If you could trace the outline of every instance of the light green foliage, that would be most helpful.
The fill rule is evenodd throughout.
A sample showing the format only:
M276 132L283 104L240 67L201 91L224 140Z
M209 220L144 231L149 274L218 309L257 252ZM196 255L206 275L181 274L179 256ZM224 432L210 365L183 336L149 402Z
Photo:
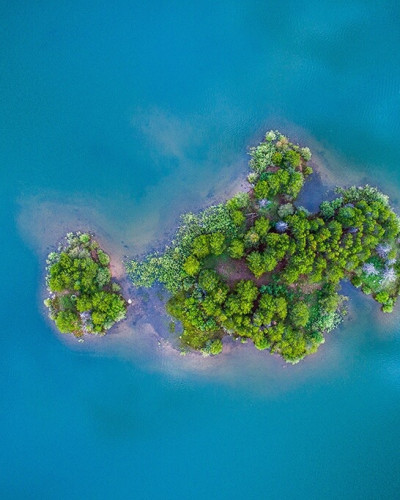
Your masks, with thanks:
M307 147L305 147L300 149L300 152L303 158L306 162L311 160L312 155L310 149Z
M256 232L261 238L265 236L269 230L270 226L270 220L264 217L260 217L260 218L255 220L254 227Z
M228 242L237 236L238 230L230 211L225 204L209 207L198 214L189 213L182 215L182 222L171 245L165 248L164 254L154 253L147 256L142 260L132 260L127 265L127 271L134 285L140 287L150 287L156 282L162 283L170 292L175 293L183 287L187 279L187 274L182 266L192 252L192 248L195 238L201 235L209 235L215 233L222 233ZM246 220L241 210L236 210L242 219L241 224Z
M264 141L250 152L251 187L248 193L239 193L225 203L196 214L186 214L174 240L163 254L153 254L140 261L132 261L127 267L135 286L150 286L156 281L164 284L173 294L167 305L168 312L182 323L183 331L180 338L182 345L210 354L220 353L224 334L244 341L251 340L257 349L267 349L293 363L316 351L324 341L324 335L338 326L344 313L343 298L338 293L340 280L346 279L379 302L384 312L391 312L400 290L400 262L398 255L400 228L399 220L390 207L386 196L369 186L337 190L339 196L333 200L322 202L318 213L312 214L294 204L306 177L313 172L307 163L311 157L310 150L293 144L279 132L269 132ZM71 278L58 271L50 277L53 288L58 288ZM78 310L87 311L86 296L77 299ZM81 267L89 276L98 272L87 263ZM103 321L101 309L92 322ZM62 265L69 266L68 257L61 257Z
M222 254L225 248L225 238L224 234L220 232L217 232L210 235L210 241L209 239L211 253L217 256Z
M248 230L244 237L244 242L246 247L249 248L257 246L260 240L260 236L255 229L256 228Z
M110 262L110 259L108 255L103 251L99 249L97 253L99 261L99 263L103 266L108 266Z
M259 174L266 170L269 165L271 165L272 161L273 154L275 153L276 149L275 143L267 137L267 140L263 142L256 148L251 148L250 153L251 159L249 165L252 170ZM268 136L272 138L272 135Z
M326 220L330 219L331 218L335 215L335 211L338 210L343 203L343 198L339 197L329 202L330 201L323 201L320 205L320 213L322 217Z
M47 282L51 297L44 302L49 309L49 317L54 320L59 331L63 333L72 333L79 338L85 333L96 333L103 334L116 322L122 319L126 312L126 304L119 292L120 288L117 284L111 282L111 275L109 267L110 258L88 234L70 233L66 237L67 243L61 246L60 252L52 252L47 259L49 264Z
M110 282L111 278L111 274L109 269L102 267L100 267L97 271L96 276L96 280L99 287L102 287L106 285Z
M289 203L287 203L279 206L278 211L278 216L282 219L283 219L288 216L293 214L294 212L294 208L293 204Z
M284 157L284 161L287 166L295 168L299 167L301 163L301 157L300 153L291 149L288 149L285 153Z
M262 254L258 252L251 252L247 257L247 264L249 268L256 278L259 278L262 274L266 272L266 268Z
M91 238L90 234L86 233L79 235L79 241L84 244L88 244L90 242ZM102 253L104 253L103 251Z
M61 333L77 333L80 329L80 325L78 317L71 311L60 311L57 315L55 321L56 325L58 329Z
M199 284L205 291L209 292L213 292L221 283L221 281L217 272L213 270L209 269L205 269L200 273L199 280Z
M389 300L389 295L387 291L382 291L378 293L377 293L375 297L375 300L380 303L383 304L387 303Z
M222 342L220 339L216 339L212 341L209 346L208 349L209 354L214 355L220 354L222 352L223 348Z
M193 255L201 259L209 255L210 251L210 243L209 236L205 234L197 237L193 240L192 251Z
M77 311L81 313L86 311L90 311L92 308L92 299L90 296L86 295L82 295L78 297L76 301L76 305Z
M195 276L199 272L200 268L200 262L194 256L190 255L185 261L183 265L183 268L186 273L191 276Z
M241 193L238 193L232 198L226 202L226 206L229 210L233 211L234 210L240 210L244 209L248 207L250 203L250 198L248 193L244 192L239 192Z
M254 191L256 198L261 199L268 198L270 194L270 187L269 183L265 180L260 180L256 185Z
M278 151L277 151L272 155L271 159L271 163L276 166L280 166L282 165L283 157L282 153Z
M244 213L239 210L235 210L231 212L231 218L233 222L236 227L241 227L244 223L246 219Z
M309 317L309 311L307 305L303 302L297 302L293 307L290 312L290 320L295 327L303 327L307 324Z
M240 259L244 255L245 247L244 242L241 240L237 239L233 239L228 249L228 253L232 258L236 259Z

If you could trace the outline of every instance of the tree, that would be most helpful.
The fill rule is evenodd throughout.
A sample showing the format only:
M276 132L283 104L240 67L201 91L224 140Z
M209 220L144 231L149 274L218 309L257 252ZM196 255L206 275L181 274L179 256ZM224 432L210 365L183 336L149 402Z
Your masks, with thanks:
M93 308L92 307L92 301L90 296L84 295L82 295L77 298L76 303L76 307L79 313L83 312L88 311Z
M300 166L301 162L301 157L299 153L290 149L285 152L284 159L286 165L289 166L296 168Z
M222 254L225 248L225 238L224 234L220 232L217 232L210 235L210 239L209 241L210 245L211 253L218 256Z
M110 258L109 257L105 252L100 249L97 251L97 255L100 263L103 267L108 266L110 262Z
M268 232L270 227L270 220L264 217L261 217L255 221L254 226L256 232L260 237L264 237Z
M265 273L265 262L263 256L258 252L251 252L247 257L247 264L250 270L254 275L257 279L258 278L263 274Z
M206 269L202 271L201 272L199 276L199 284L205 291L210 292L214 291L221 283L221 281L216 271L211 269Z
M287 203L279 206L278 210L278 214L280 218L284 218L288 216L288 215L292 215L294 212L294 207L292 203Z
M243 241L238 239L233 239L230 246L228 249L228 253L232 258L236 259L240 259L244 254L245 247Z
M295 327L303 327L307 324L309 317L309 311L307 305L303 302L297 302L292 308L290 312L290 319L292 323Z
M192 251L193 255L201 259L209 255L210 251L210 243L209 236L204 234L203 235L197 236L193 241L192 247Z
M183 268L186 273L191 276L194 276L199 272L200 268L200 262L192 255L190 255L186 260L183 265Z
M80 322L77 315L70 311L60 311L57 316L55 320L56 325L58 329L61 333L72 333L78 330L80 326Z
M254 192L256 198L261 199L269 198L270 196L270 188L268 182L265 180L261 180L255 185Z
M223 348L223 345L221 340L220 339L216 339L212 341L209 347L208 352L212 355L217 355L221 353Z
M275 299L275 311L278 317L282 320L286 319L287 313L287 303L284 297L279 297Z
M245 220L246 220L244 214L239 210L235 210L231 212L231 217L234 224L239 227L243 224L244 224Z
M327 220L333 217L335 213L335 211L333 207L330 202L326 201L323 201L320 205L320 212L322 217L326 220Z
M383 304L387 303L389 300L389 295L387 291L382 291L378 293L377 293L375 297L375 300L380 303Z
M258 233L253 229L250 229L245 235L244 241L247 248L248 247L253 247L257 245L260 239L260 237Z

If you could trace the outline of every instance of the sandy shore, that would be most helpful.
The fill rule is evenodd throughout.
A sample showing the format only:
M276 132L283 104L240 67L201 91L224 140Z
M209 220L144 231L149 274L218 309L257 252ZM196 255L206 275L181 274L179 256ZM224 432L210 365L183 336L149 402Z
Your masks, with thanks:
M165 201L161 198L159 210L148 211L153 199L147 200L131 220L127 218L124 223L105 216L103 203L94 203L87 198L63 201L53 194L48 197L30 197L20 200L21 208L18 224L23 238L39 257L40 268L44 270L45 259L48 253L56 248L57 242L69 231L89 231L95 233L95 238L110 256L112 274L122 286L125 297L131 301L126 319L113 327L105 337L86 336L84 343L78 343L74 337L58 333L49 319L48 323L61 341L76 351L105 356L117 355L138 363L150 370L161 371L180 378L195 374L236 384L241 383L242 375L247 374L246 380L254 380L272 383L277 380L284 380L288 387L315 376L323 377L332 370L345 369L345 361L341 355L344 326L327 335L327 341L315 355L310 356L295 366L287 365L280 357L256 350L251 342L243 345L228 338L224 339L224 352L218 357L205 357L198 353L190 353L183 356L177 347L176 335L170 335L168 327L170 320L165 311L165 305L168 295L160 286L147 291L134 289L126 275L124 261L151 249L162 250L175 233L180 213L190 210L195 212L223 201L240 191L247 190L249 186L246 180L248 170L242 158L239 165L224 170L225 176L212 189L204 182L194 201L190 196L174 199L173 209L165 211ZM312 141L293 134L293 140L309 145L313 152L314 174L306 183L297 204L315 210L328 193L337 185L354 183L361 184L363 179L347 176L343 180L333 176L329 168L324 151L320 154ZM45 294L43 270L38 295L38 305L47 319L47 310L43 304ZM376 321L382 324L393 325L398 314L383 316L376 307ZM121 212L126 212L130 206L129 202ZM350 317L356 316L355 310ZM159 199L158 190L155 195Z

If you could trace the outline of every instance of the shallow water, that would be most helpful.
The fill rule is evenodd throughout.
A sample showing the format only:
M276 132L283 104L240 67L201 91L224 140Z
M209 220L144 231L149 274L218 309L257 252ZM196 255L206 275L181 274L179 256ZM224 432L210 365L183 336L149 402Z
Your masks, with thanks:
M0 140L2 164L0 171L3 286L1 292L5 320L1 336L0 382L2 445L0 455L0 492L2 498L338 498L399 498L400 346L399 307L392 316L383 316L373 302L345 286L351 297L349 320L329 337L318 353L293 367L248 345L227 344L222 357L179 356L157 337L166 321L161 314L118 326L110 335L81 344L55 333L43 313L41 285L45 255L67 230L91 228L118 264L123 258L161 245L170 236L182 211L196 210L236 190L246 174L247 148L260 141L265 130L276 127L312 149L321 174L301 202L314 209L321 189L367 181L387 191L397 208L400 190L400 86L400 11L397 1L309 2L203 2L200 6L186 2L119 2L102 6L91 2L12 2L2 5L1 116L4 124Z

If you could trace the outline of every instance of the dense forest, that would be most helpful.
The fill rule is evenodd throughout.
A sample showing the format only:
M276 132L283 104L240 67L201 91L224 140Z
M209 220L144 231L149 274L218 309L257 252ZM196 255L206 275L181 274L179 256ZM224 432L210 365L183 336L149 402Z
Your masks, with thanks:
M222 338L227 335L244 342L250 339L258 349L280 354L285 360L294 363L317 350L325 335L339 324L345 312L344 297L339 294L341 280L347 280L380 303L383 312L391 312L400 290L399 219L389 205L388 197L371 186L338 189L334 200L322 202L318 212L311 214L305 208L296 205L296 200L307 178L313 171L309 164L311 151L293 144L279 132L270 131L258 147L251 149L249 189L236 195L225 203L211 207L198 214L184 214L175 238L163 253L155 253L130 261L127 268L134 285L138 287L150 287L156 282L162 283L171 294L167 307L168 313L182 324L180 339L183 348L191 348L210 354L222 352Z
M71 333L78 337L82 337L84 333L97 334L103 335L112 325L125 317L126 311L126 302L120 292L121 288L112 278L109 265L110 261L109 257L92 238L90 234L69 233L64 244L61 244L57 252L50 253L47 260L47 285L50 296L45 300L45 304L49 309L49 315L61 333Z

